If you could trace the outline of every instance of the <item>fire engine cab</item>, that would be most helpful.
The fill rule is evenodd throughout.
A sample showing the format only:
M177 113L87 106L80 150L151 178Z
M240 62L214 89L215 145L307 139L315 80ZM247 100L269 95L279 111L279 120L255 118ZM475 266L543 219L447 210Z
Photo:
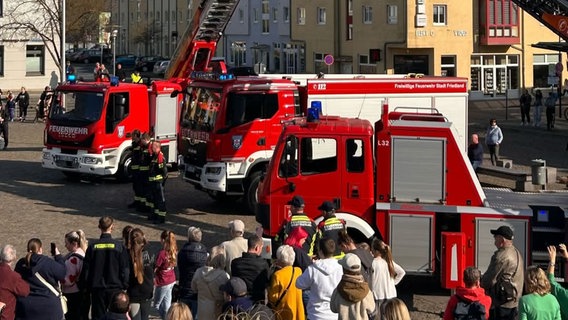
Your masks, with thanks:
M306 203L305 212L315 220L322 219L317 208L323 201L332 201L335 205L337 218L344 219L351 235L362 241L378 236L391 246L394 260L410 273L442 275L443 287L452 288L461 283L461 272L465 266L474 265L485 271L494 248L490 230L505 224L511 226L515 233L515 245L528 263L538 261L532 251L530 242L538 225L540 229L556 230L567 223L562 210L546 212L546 219L540 219L531 209L511 209L493 208L488 205L486 196L466 155L462 150L458 131L442 114L384 105L380 121L373 126L368 120L319 115L319 111L308 113L309 117L292 120L285 125L274 150L274 154L259 189L259 205L256 217L267 236L274 237L290 213L288 202L295 194L303 196ZM560 238L553 241L564 241L565 233Z

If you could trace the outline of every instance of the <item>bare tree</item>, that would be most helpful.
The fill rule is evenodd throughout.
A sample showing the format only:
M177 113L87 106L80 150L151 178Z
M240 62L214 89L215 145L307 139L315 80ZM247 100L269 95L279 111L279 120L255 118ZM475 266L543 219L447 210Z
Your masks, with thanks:
M99 16L101 12L108 11L108 7L105 1L79 0L73 0L71 1L67 1L66 8L66 37L68 43L72 43L76 45L80 43L85 44L97 38L99 33Z
M28 41L31 39L41 39L45 47L45 51L49 54L57 66L61 74L61 63L61 22L63 18L61 10L61 0L21 0L19 1L10 1L4 2L4 22L0 27L0 31L6 39L14 41ZM60 74L61 79L65 78Z

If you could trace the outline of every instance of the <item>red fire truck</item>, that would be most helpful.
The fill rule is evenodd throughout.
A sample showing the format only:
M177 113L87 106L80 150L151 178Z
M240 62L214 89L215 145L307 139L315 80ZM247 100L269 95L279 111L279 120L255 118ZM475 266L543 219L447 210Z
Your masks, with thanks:
M208 73L196 74L186 93L186 110L182 111L181 133L183 138L180 149L184 171L183 177L198 189L206 191L214 198L243 197L251 212L255 212L257 203L256 192L261 176L271 158L282 127L283 122L305 114L308 106L318 104L324 114L368 119L373 122L378 120L377 112L382 102L414 108L425 108L432 112L442 112L457 125L459 148L464 152L467 142L467 80L462 78L414 77L399 75L330 75L320 79L313 75L270 75L239 77L223 75L221 80Z
M284 128L275 147L273 156L259 190L259 207L255 217L268 237L275 237L284 220L290 215L288 201L295 195L303 196L306 203L305 212L316 220L322 219L317 208L323 201L333 201L337 208L337 217L345 220L349 231L356 239L366 240L376 236L390 244L395 260L409 273L441 275L445 287L450 288L460 284L461 272L465 266L474 265L485 271L494 248L490 230L504 224L511 226L515 233L515 244L528 263L536 261L529 241L539 225L540 231L563 230L566 221L562 210L540 210L538 216L530 210L500 209L487 206L487 198L466 155L461 149L461 142L453 125L441 114L398 108L383 106L381 119L373 127L367 120L325 116L310 122L303 118L290 121ZM553 241L542 236L538 241L542 251L546 242ZM560 232L556 244L565 241L565 232Z
M191 24L183 35L166 72L167 80L155 81L150 85L121 83L117 81L92 83L70 81L55 88L45 131L42 167L59 170L68 176L91 175L107 176L112 175L125 179L129 177L129 168L131 152L131 134L134 129L150 133L153 138L162 142L162 149L168 162L177 163L179 120L183 98L175 93L184 91L190 81L190 74L194 71L206 71L227 72L223 61L212 59L220 36L239 1L235 0L220 1L214 0L203 0L197 7Z

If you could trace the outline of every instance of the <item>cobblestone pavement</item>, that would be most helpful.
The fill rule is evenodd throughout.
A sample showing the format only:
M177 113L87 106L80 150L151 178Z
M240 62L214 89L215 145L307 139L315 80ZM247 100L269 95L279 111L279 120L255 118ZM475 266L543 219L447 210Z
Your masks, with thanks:
M202 228L204 235L204 244L210 247L219 243L227 238L226 227L228 221L238 218L243 220L251 232L256 224L253 216L247 214L243 208L230 203L225 204L212 201L208 196L194 190L173 171L167 184L168 222L164 225L149 224L145 218L126 208L132 197L131 185L118 183L111 179L102 179L72 183L67 181L60 172L43 169L40 164L43 141L43 124L27 123L10 123L11 142L7 151L0 151L0 205L3 221L0 225L0 244L10 243L16 246L20 257L24 255L27 241L34 236L40 238L47 249L50 242L56 242L59 248L64 250L63 235L72 230L83 229L89 238L98 237L97 222L101 215L112 215L116 220L116 229L113 233L115 237L120 237L120 231L126 224L142 228L150 242L150 252L156 252L159 248L159 233L166 228L176 232L179 246L185 241L187 227L193 225ZM566 149L568 122L564 119L557 120L556 130L551 132L536 128L519 126L518 108L509 108L509 120L505 120L505 110L503 101L470 103L470 133L478 132L484 137L486 124L491 117L497 118L505 134L501 155L514 160L515 165L527 169L531 159L539 158L546 159L549 166L568 169L568 159ZM412 319L438 319L447 302L449 291L440 289L435 279L408 277L400 285L399 292L412 311ZM38 95L32 94L32 101L36 101Z

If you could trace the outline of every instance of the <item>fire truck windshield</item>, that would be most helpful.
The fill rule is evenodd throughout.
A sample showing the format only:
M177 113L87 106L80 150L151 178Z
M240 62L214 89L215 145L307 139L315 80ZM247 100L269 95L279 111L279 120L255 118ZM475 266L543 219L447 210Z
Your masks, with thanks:
M104 94L100 92L88 92L83 91L79 92L55 92L54 97L50 104L49 117L52 120L69 120L90 123L99 120L102 112L104 99Z
M218 115L222 92L221 89L206 88L200 87L190 87L185 99L190 99L184 105L189 106L183 111L182 118L182 126L187 128L209 132L213 131Z

